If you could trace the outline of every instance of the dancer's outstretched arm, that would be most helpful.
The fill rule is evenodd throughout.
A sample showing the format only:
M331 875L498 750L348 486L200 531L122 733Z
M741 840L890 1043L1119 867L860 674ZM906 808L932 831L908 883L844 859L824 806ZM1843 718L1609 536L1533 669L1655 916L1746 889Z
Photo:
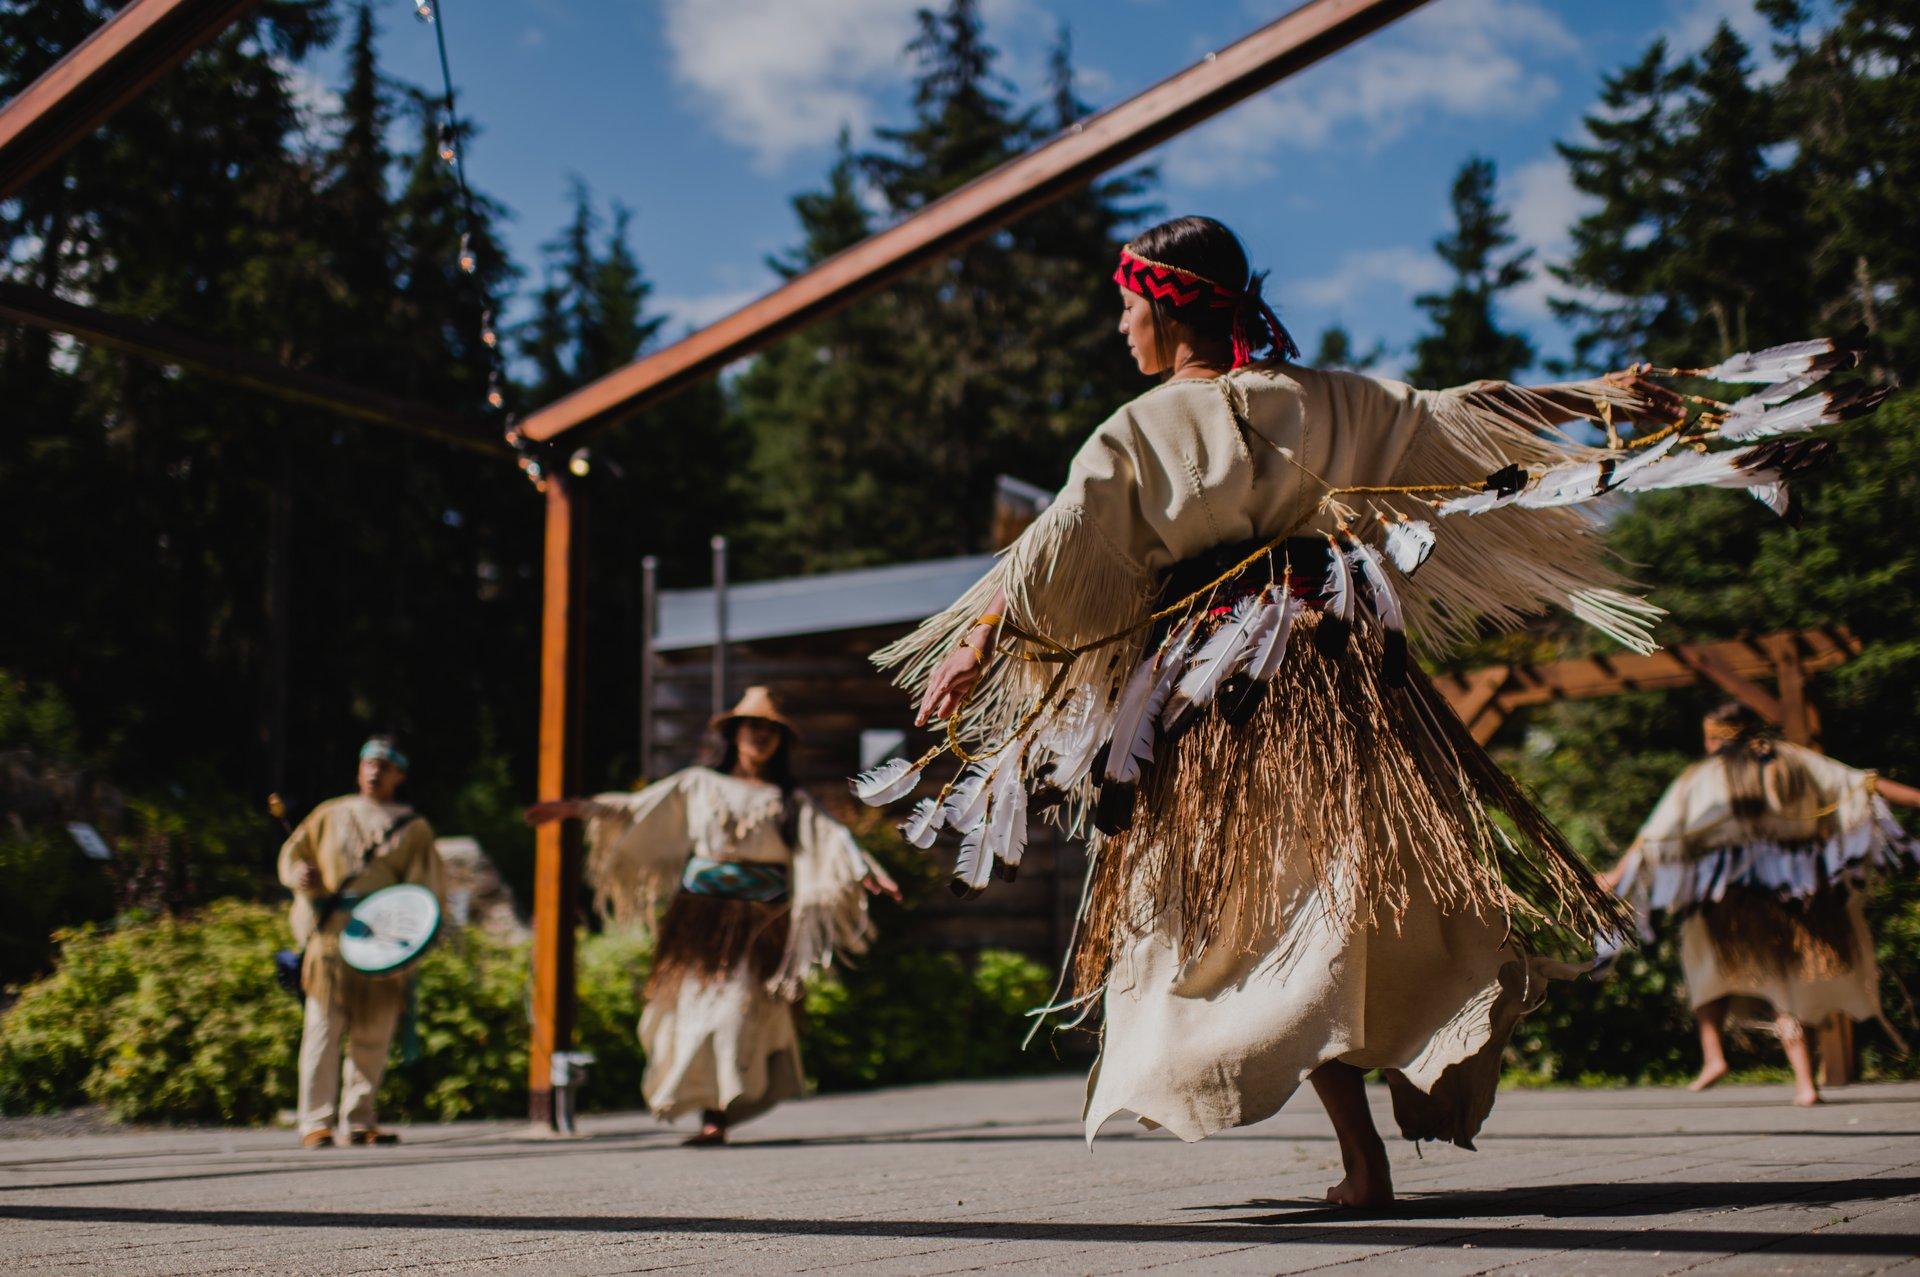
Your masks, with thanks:
M1005 590L997 592L980 622L974 625L960 645L953 650L934 671L916 720L916 726L925 726L930 720L947 718L956 712L979 679L992 656L998 633L998 620L1007 605Z
M1888 802L1912 808L1920 808L1920 789L1881 778L1875 781L1875 791Z

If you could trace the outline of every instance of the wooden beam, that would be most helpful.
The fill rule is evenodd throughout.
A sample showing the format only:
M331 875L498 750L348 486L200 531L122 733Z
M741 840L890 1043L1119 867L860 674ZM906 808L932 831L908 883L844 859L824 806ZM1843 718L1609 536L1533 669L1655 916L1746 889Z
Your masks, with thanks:
M1817 741L1817 721L1806 693L1805 670L1795 645L1779 636L1772 636L1763 644L1773 657L1781 707L1781 724L1786 740L1812 749Z
M546 496L537 797L543 802L576 795L580 781L586 532L581 489L562 471L547 477ZM575 968L575 908L580 885L582 832L579 821L543 823L536 832L530 1062L529 1067L530 1119L537 1124L553 1125L555 1115L550 1070L554 1053L571 1049L576 1005Z
M134 0L0 109L0 200L14 196L32 178L180 62L257 5L259 0Z
M0 319L58 333L162 365L181 368L223 383L244 387L276 398L436 440L449 445L494 456L509 457L513 452L485 422L286 366L264 356L219 345L165 326L98 311L18 283L0 281Z
M1699 684L1702 674L1669 649L1649 654L1624 654L1579 658L1545 664L1490 668L1505 670L1510 676L1497 697L1500 708L1507 710L1562 700L1590 699L1633 691L1660 691ZM1718 667L1747 680L1772 676L1777 664L1764 643L1774 640L1790 643L1806 673L1816 672L1838 666L1859 652L1859 640L1844 629L1789 632L1758 639L1739 639L1689 646L1690 652L1706 654ZM1451 700L1458 700L1470 675L1450 675L1436 680L1436 686Z
M1785 726L1780 700L1750 679L1735 671L1708 648L1681 644L1671 650L1676 659L1727 694L1776 726Z
M1423 5L1427 0L1312 0L1253 34L1115 107L1083 120L1052 140L969 183L901 222L853 246L705 329L601 378L528 416L520 432L538 443L614 425L785 335L864 296L944 253L948 253L1090 182L1093 178L1285 78Z

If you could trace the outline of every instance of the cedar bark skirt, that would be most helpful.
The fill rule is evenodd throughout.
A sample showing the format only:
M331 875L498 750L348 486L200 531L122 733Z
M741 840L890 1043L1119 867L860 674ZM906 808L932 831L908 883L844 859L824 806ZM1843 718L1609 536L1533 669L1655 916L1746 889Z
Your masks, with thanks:
M1317 1066L1330 1061L1386 1070L1398 1123L1406 1138L1445 1140L1468 1148L1491 1109L1505 1045L1520 1017L1544 999L1548 976L1569 968L1531 955L1525 938L1589 936L1621 916L1530 798L1492 762L1416 669L1400 688L1382 680L1379 635L1361 629L1331 654L1312 641L1322 617L1307 612L1273 687L1249 716L1218 704L1168 746L1141 790L1132 827L1095 846L1093 885L1075 969L1081 990L1103 990L1104 1037L1083 1110L1087 1139L1120 1111L1190 1141L1271 1117Z
M656 969L648 984L638 1033L647 1060L642 1086L649 1108L665 1121L705 1110L723 1111L733 1124L758 1116L783 1101L804 1096L806 1084L792 1003L770 992L766 983L779 967L789 931L789 906L702 896L681 892L674 897L660 926Z

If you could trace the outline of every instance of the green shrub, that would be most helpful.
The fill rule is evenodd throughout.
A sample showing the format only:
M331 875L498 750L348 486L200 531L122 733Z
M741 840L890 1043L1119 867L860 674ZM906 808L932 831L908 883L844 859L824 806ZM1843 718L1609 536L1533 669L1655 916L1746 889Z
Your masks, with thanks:
M0 1113L50 1112L91 1101L126 1120L261 1122L294 1105L300 1008L274 981L272 954L288 942L282 909L224 900L189 918L130 919L116 929L84 928L64 933L54 974L27 986L0 1020ZM985 952L971 969L954 956L896 944L815 981L806 998L804 1051L821 1090L1032 1071L1051 1057L1019 1052L1025 1010L1046 998L1045 968L1017 955ZM516 1116L526 1111L528 1055L528 948L469 930L452 933L421 960L416 983L414 1033L400 1033L379 1101L383 1115L431 1120ZM582 935L579 940L577 1045L597 1056L581 1099L586 1107L628 1109L641 1106L640 995L652 958L646 944L616 935Z
M983 953L971 971L956 954L888 943L884 938L871 955L810 986L804 1005L803 1049L809 1072L821 1090L855 1089L949 1078L971 1078L1041 1071L1052 1066L1052 1056L1043 1052L1023 1053L1020 1045L1028 1027L1024 1012L1044 1003L1051 984L1045 967L1016 954L991 951Z

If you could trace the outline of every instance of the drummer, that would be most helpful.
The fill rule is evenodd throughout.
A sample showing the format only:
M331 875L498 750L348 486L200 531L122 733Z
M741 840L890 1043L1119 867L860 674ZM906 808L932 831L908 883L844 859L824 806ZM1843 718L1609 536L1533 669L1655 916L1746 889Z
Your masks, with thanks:
M428 821L394 797L407 774L409 760L391 735L375 735L360 748L356 793L321 802L289 837L279 853L279 878L294 894L291 921L296 945L303 946L304 1027L299 1058L298 1117L302 1147L316 1150L334 1145L339 1116L344 1112L348 1144L381 1145L398 1142L397 1135L377 1127L374 1102L406 995L406 975L372 976L349 969L339 956L338 939L355 899L396 883L419 883L444 898L444 871Z

